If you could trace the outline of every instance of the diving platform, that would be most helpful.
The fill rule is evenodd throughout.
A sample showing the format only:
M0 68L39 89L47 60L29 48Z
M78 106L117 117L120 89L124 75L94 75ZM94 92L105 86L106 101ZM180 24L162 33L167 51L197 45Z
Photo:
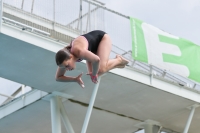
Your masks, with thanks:
M52 114L52 110L60 108L61 112L55 111L62 116L57 118L63 118L63 123L60 123L62 133L67 131L70 125L75 133L80 133L84 122L85 117L95 86L91 81L90 77L86 75L87 69L84 61L79 63L74 71L66 72L68 76L76 76L83 72L82 79L86 87L83 89L76 83L71 83L57 82L55 79L55 74L57 67L55 61L55 52L69 44L66 42L60 41L44 31L34 27L24 25L21 23L14 24L16 20L4 17L1 28L0 39L0 77L7 79L32 87L32 91L1 106L0 107L0 132L7 133L20 132L36 133L34 132L47 133L52 132L51 118L57 113ZM96 98L90 120L88 126L87 133L134 133L140 130L145 129L147 133L156 133L162 131L168 133L198 133L200 129L199 127L200 119L200 109L198 108L200 101L199 84L184 78L180 78L163 70L133 60L129 57L130 63L123 69L114 69L104 75L100 81ZM66 32L72 39L79 32L71 31ZM128 59L129 51L122 55ZM59 32L66 30L61 28ZM57 101L57 105L52 103ZM116 53L112 52L113 57Z

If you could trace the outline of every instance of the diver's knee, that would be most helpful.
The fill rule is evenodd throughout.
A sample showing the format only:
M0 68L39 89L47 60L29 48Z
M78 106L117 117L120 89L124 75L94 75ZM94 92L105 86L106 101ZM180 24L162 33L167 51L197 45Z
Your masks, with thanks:
M102 74L106 72L106 68L104 67L99 69L99 74Z

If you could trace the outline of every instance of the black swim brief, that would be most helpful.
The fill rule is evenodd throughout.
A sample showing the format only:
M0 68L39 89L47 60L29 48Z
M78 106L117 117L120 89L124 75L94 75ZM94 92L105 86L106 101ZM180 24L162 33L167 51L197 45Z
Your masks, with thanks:
M96 30L92 31L86 34L80 36L83 36L87 39L88 43L88 50L92 52L92 53L96 53L100 42L101 42L102 38L103 38L104 34L107 34L103 31L99 30Z

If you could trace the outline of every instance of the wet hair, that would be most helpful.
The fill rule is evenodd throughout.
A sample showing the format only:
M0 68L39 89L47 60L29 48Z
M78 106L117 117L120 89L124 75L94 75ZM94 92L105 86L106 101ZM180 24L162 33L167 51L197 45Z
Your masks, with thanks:
M58 65L62 64L65 59L70 59L71 52L70 54L71 45L70 45L66 47L65 48L60 50L57 52L55 58L57 66Z

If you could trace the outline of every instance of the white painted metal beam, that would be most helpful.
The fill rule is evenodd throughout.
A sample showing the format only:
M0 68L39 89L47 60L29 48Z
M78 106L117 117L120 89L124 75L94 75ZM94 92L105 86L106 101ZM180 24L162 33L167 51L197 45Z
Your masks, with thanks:
M80 0L80 19L79 17L80 25L80 34L81 36L83 32L82 31L82 0Z
M60 103L60 109L61 117L65 126L65 127L67 131L67 133L75 133L69 119L67 115L67 113L63 104L61 100Z
M136 124L135 127L143 128L145 131L145 133L159 133L162 127L160 123L156 121L150 120L146 120L146 121Z
M55 91L50 94L44 97L43 100L50 101L51 98L55 96L58 96L65 99L73 98L74 97L65 93Z
M63 121L63 122L68 133L74 133L74 131L69 119L67 116L67 113L62 102L63 100L62 100L64 97L64 101L65 100L71 98L72 98L74 97L65 93L55 91L55 92L52 93L44 97L43 100L50 101L51 105L51 111L52 127L52 133L61 133L61 117Z
M22 19L27 20L28 20L33 23L40 25L49 29L53 30L52 23L54 22L43 18L30 13L28 13L24 11L17 8L15 8L6 4L4 4L4 12L9 14L13 14L11 15L16 16ZM69 36L74 37L74 38L78 36L78 33L77 32L73 30L69 30L66 26L58 24L55 24L55 31L56 31Z
M55 42L57 41L50 38L42 36L40 36L36 34L26 31L22 31L22 30L11 25L10 25L3 23L2 28L2 33L6 34L7 35L18 39L34 45L48 50L54 52L56 52L66 46L68 44L59 43L61 42Z
M3 94L0 93L1 96L9 98L14 99L14 97Z
M60 115L60 111L59 100L60 100L58 96L53 96L53 98L52 96L50 100L51 106L51 117L52 129L52 133L61 133L61 126Z
M191 111L187 122L183 133L188 133L189 128L191 124L194 113L196 108L200 106L200 105L197 104L193 105L187 108L191 109Z
M88 125L89 121L92 111L94 103L97 93L101 79L101 75L98 79L98 82L95 86L91 97L89 105L86 116L84 122L81 133L86 133L86 132Z
M0 34L1 32L2 27L2 23L3 11L3 0L0 0Z
M44 35L50 36L50 33L43 31L39 29L37 29L33 27L20 23L16 21L12 20L8 18L2 17L2 18L6 24L8 22L9 23L13 23L11 24L19 26L24 29L21 30L25 30L28 29L32 32L35 32L40 33Z
M149 76L149 75L143 73L133 68L127 67L124 69L114 69L110 71L110 72L132 80L137 81L144 84L154 87L157 89L174 94L178 96L179 96L192 100L196 102L200 102L200 93L198 93L192 89L188 89L181 86L176 85L165 81L157 78L155 76L153 79L153 83L151 86L151 82Z
M33 13L34 5L34 0L32 0L31 13Z
M32 91L31 91L26 94L25 94L13 101L0 107L0 119L7 116L12 113L32 103L45 96L46 95L48 94L45 92L43 92L39 90L34 90Z

